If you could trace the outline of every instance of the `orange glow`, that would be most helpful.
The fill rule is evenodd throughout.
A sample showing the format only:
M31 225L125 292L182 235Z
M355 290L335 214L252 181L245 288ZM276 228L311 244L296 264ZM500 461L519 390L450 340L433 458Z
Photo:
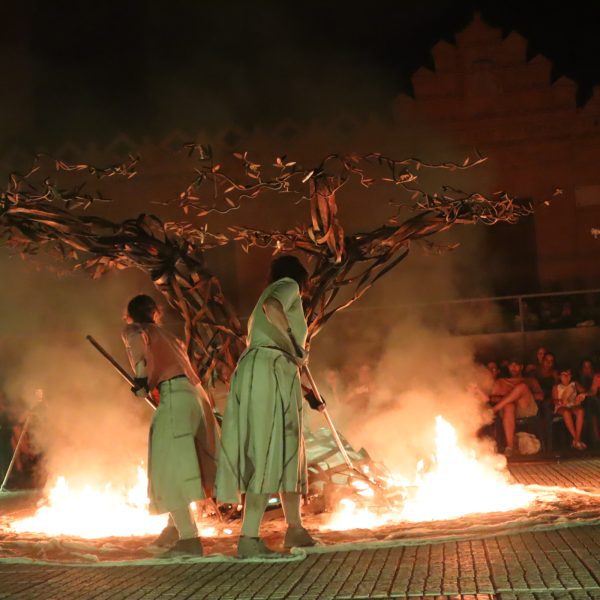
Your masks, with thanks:
M12 522L9 527L12 531L20 533L26 532L37 533L53 536L68 535L91 539L118 536L138 536L160 533L167 523L167 515L152 515L148 514L147 479L143 467L137 467L137 482L127 490L116 490L110 483L103 486L96 486L90 483L77 487L72 486L65 477L59 476L50 491L44 505L39 508L33 516Z
M415 479L410 482L397 478L388 479L381 482L385 487L384 493L396 491L403 500L394 504L393 508L378 506L362 507L349 498L342 499L329 522L322 528L332 530L346 530L358 528L372 528L392 523L432 521L456 518L470 514L508 511L527 506L536 499L536 494L524 486L510 483L504 460L496 456L478 456L474 450L462 449L458 443L455 429L439 415L435 423L436 439L436 450L430 469L423 473L423 461L418 461ZM359 495L377 500L374 490L362 481L356 480L352 483Z
M14 521L9 524L9 530L18 533L36 533L51 536L74 536L89 539L154 535L158 535L167 524L168 514L152 515L148 512L149 501L147 495L147 477L144 468L140 466L137 469L137 480L127 489L116 490L112 484L85 483L79 486L72 485L65 477L59 476L48 493L47 498L33 516ZM220 523L197 522L200 537L215 537L221 535L230 535L234 532ZM191 503L192 512L198 514L196 503Z

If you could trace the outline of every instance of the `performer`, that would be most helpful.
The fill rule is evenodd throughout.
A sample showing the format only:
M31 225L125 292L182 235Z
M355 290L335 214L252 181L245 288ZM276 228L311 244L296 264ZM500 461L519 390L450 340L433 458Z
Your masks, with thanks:
M179 540L172 548L172 552L202 555L202 545L189 506L191 502L212 497L216 470L217 426L209 400L189 360L182 342L158 324L160 314L155 301L147 295L140 295L133 298L127 306L127 325L123 333L123 338L136 379L135 393L143 397L150 390L158 389L160 400L152 421L150 432L148 467L150 510L156 514L168 512L179 534Z
M307 332L307 325L302 307L301 294L307 282L308 274L298 259L292 256L280 256L271 263L270 283L261 295L249 320L248 346L239 361L233 376L224 416L217 472L217 500L229 503L240 503L240 496L244 495L243 523L237 551L241 558L274 555L259 537L260 524L270 495L279 494L288 526L284 543L285 547L314 545L315 541L303 526L300 514L301 495L307 492L307 475L302 423L302 393L299 368L308 357L304 348ZM321 405L313 395L310 399L311 406L318 409Z

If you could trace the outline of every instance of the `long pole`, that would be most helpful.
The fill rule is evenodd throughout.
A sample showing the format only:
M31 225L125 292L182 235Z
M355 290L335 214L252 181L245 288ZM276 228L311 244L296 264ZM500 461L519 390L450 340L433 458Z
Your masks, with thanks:
M17 443L14 450L13 455L8 467L1 486L0 487L0 492L4 491L7 482L10 476L17 457L20 449L21 444L25 436L29 423L31 415L29 414L25 421Z
M20 449L22 442L25 438L25 435L27 431L32 413L39 403L43 401L43 390L39 388L36 392L37 404L30 409L24 423L16 445L10 462L0 487L0 492L4 491L7 482L10 476Z
M133 377L97 342L91 335L87 335L86 338L96 349L113 367L130 386L134 386L135 384ZM150 394L147 394L144 398L149 405L156 411L157 406L154 400Z
M320 410L324 416L327 422L332 435L337 446L347 466L352 470L360 472L353 463L350 458L338 434L333 422L325 405ZM317 399L324 404L316 383L307 365L303 365L303 370L310 384Z

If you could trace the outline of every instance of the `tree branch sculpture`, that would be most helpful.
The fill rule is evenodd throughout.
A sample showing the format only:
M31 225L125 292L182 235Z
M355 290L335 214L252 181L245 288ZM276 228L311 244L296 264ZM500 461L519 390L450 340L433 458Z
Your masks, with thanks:
M532 203L515 199L505 192L489 195L465 192L450 186L444 186L440 193L428 193L418 187L419 171L436 169L452 172L476 167L485 161L484 157L467 158L463 163L428 163L415 158L396 160L378 153L341 155L329 154L317 166L306 168L284 157L279 158L265 171L263 166L250 160L247 153L233 155L240 161L241 175L236 179L222 171L221 166L213 162L210 147L189 145L190 154L197 153L201 166L196 170L197 176L180 197L179 204L186 213L193 211L201 218L214 213L224 214L240 209L244 201L266 193L288 194L297 202L308 201L310 205L310 223L284 231L261 230L238 226L230 227L235 239L247 249L252 246L273 248L274 252L302 252L314 258L316 262L310 282L309 300L305 307L310 340L333 315L356 301L380 278L407 257L412 242L433 245L426 239L457 224L481 224L492 225L500 222L513 223L533 212ZM370 231L347 234L338 216L337 194L353 180L368 190L378 184L391 186L397 197L391 204L398 209L386 224ZM339 293L345 288L351 291L349 299L336 303ZM399 209L411 210L412 216L402 220Z
M251 246L272 248L274 252L299 252L310 256L314 263L306 311L310 340L333 315L356 301L378 280L406 258L413 242L432 245L428 238L457 224L514 222L532 212L533 207L502 192L489 196L444 186L439 193L428 193L419 187L419 172L430 169L453 171L469 169L485 161L481 156L458 163L430 164L414 158L396 160L377 153L341 155L333 153L308 169L282 156L266 169L249 159L247 153L234 154L240 165L239 175L227 174L213 159L210 147L190 143L186 149L200 161L194 179L177 200L186 220L168 223L146 213L119 223L88 214L90 206L106 199L100 194L85 194L82 185L62 189L42 168L49 159L40 155L33 170L23 176L12 174L5 190L0 193L0 233L5 244L27 255L45 247L57 250L64 259L98 277L109 269L132 267L144 270L183 319L189 355L206 384L218 378L226 384L246 343L239 318L223 293L219 279L205 267L204 252L229 243L240 243L247 251ZM207 228L187 221L192 214L195 221L213 214L226 214L240 209L247 200L268 194L284 194L293 202L309 204L310 220L284 231L233 226L226 233L210 234ZM390 186L394 193L394 213L386 223L370 231L347 234L339 217L337 194L353 181L367 191L376 185ZM111 177L132 178L136 173L137 158L131 157L125 163L104 168L54 161L56 172L86 173L100 179ZM412 211L408 218L400 218L400 209ZM346 291L346 300L339 300L341 291Z

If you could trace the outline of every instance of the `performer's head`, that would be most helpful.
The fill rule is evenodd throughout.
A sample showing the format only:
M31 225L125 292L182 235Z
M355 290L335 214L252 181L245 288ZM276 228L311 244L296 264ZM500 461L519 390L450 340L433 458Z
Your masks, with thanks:
M154 299L147 295L138 295L130 300L127 306L127 318L135 323L155 323L159 321L160 311Z
M297 257L290 255L281 255L271 261L269 282L272 283L283 278L291 278L297 282L301 293L306 289L308 281L308 272Z

